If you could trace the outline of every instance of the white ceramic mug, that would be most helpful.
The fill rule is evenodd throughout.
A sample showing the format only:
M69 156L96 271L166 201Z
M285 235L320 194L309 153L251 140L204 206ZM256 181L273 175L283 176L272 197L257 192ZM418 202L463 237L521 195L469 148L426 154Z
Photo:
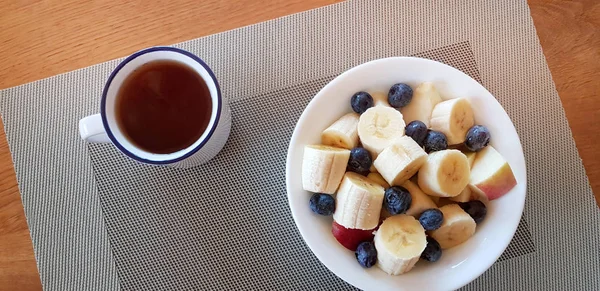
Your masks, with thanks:
M120 63L111 74L106 84L102 94L100 109L100 114L88 116L79 121L79 131L82 138L87 142L104 143L112 143L123 153L133 159L143 163L157 165L165 165L182 168L187 168L206 163L220 152L228 138L231 126L231 114L227 102L221 95L220 89L214 74L206 64L197 56L187 51L171 47L152 47L133 54ZM169 154L156 154L141 149L130 142L124 136L117 123L115 116L115 103L119 91L124 81L134 70L146 63L158 60L168 60L180 62L187 65L198 73L208 86L212 100L212 112L208 126L199 139L187 148Z

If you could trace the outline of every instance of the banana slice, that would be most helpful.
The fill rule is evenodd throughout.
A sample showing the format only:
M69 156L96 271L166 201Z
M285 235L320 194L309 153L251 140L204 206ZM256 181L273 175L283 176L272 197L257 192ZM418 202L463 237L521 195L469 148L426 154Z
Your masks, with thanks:
M410 137L404 136L399 138L392 144L383 150L378 156L373 163L378 172L379 172L390 185L400 185L416 173L427 160L427 153Z
M470 238L475 233L476 225L475 220L460 207L456 204L450 204L438 208L442 211L444 220L440 228L436 230L429 232L429 235L435 239L440 245L442 249L447 249L461 244Z
M382 207L380 214L380 221L383 221L388 218L392 216L387 210L388 209L386 209Z
M467 158L467 159L469 163L469 167L472 168L473 166L474 160L475 162L476 152L466 152L468 153L464 153Z
M321 140L322 144L347 149L351 149L357 146L358 142L358 134L357 127L359 119L359 115L356 113L348 113L335 122L321 133Z
M450 197L449 200L456 202L467 202L473 200L477 200L478 195L471 190L470 186L466 185L468 186L460 192L460 194L454 197ZM467 158L467 160L469 164L469 168L471 169L474 161L475 159L475 152L466 152L468 153L464 153Z
M409 180L414 183L418 183L418 174L416 174L412 176Z
M473 199L472 195L473 193L470 187L467 185L458 195L454 197L450 197L449 200L457 202L467 202L476 199Z
M347 228L368 230L374 228L378 225L384 194L384 188L361 175L351 172L347 172L343 179L336 196L336 209L333 215L333 219L339 224Z
M458 202L467 202L471 201L478 200L482 202L486 205L488 205L489 201L488 197L483 193L481 193L475 190L473 190L472 186L468 185L458 196L448 198L449 201Z
M457 150L444 150L430 153L426 161L419 171L418 176L418 183L423 192L431 196L448 197L453 197L459 195L465 188L469 182L470 174L470 170L466 156Z
M302 177L303 189L307 191L331 194L334 194L340 183L345 172L350 155L350 151L346 149L342 149L329 146L319 145L309 145L304 147L304 152L302 166Z
M425 232L418 220L411 216L402 214L396 215L386 219L381 225L375 234L374 243L377 250L377 266L385 272L391 275L397 275L405 273L411 270L419 259L427 244Z
M435 203L439 206L440 197L436 196L434 196L426 195Z
M406 106L400 109L400 110L403 115L405 123L407 124L415 120L419 120L426 124L429 128L432 111L435 106L442 101L442 100L437 90L431 82L425 82L415 88L411 102Z
M387 93L379 92L373 92L375 93L371 93L371 95L374 101L374 106L382 106L391 107L388 102L388 98Z
M406 181L399 186L401 186L408 190L411 195L411 203L410 207L405 214L412 216L418 219L422 212L428 209L437 208L437 206L432 199L432 197L426 195L418 186L418 185L409 180L410 181ZM380 220L382 220L392 216L386 209L382 207L380 216ZM434 198L439 198L438 196Z
M378 173L376 169L372 164L369 170L371 173Z
M461 144L465 140L467 132L474 124L474 115L469 101L464 98L456 98L439 103L435 106L431 115L430 126L432 130L439 131L445 134L449 145Z
M367 178L386 189L390 187L390 186L380 174L372 172L367 175Z
M376 158L378 154L400 137L404 135L405 124L402 118L402 114L394 108L382 106L376 106L368 109L360 116L358 126L358 135L363 146L365 148L370 152L373 158Z
M437 205L433 202L431 198L424 193L418 186L418 185L410 181L405 181L401 186L405 188L410 192L412 200L410 207L405 214L410 215L416 218L420 216L422 212L428 209L437 208Z
M472 187L471 185L467 186L470 187L471 191L471 197L470 201L477 200L481 201L482 202L488 207L489 207L489 198L483 193L479 192L473 188Z
M447 197L438 197L438 201L436 203L438 207L439 208L448 205L452 204L456 204L456 202L451 200Z

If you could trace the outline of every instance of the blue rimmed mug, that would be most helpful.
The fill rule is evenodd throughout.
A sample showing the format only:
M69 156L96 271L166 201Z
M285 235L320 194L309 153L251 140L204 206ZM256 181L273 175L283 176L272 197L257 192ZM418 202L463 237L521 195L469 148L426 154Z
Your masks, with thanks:
M231 114L227 101L222 97L218 83L214 74L205 62L195 55L187 51L171 47L152 47L137 52L128 57L119 64L110 75L103 90L100 107L100 114L91 115L79 120L79 131L82 139L88 142L97 143L112 143L122 152L129 157L145 164L164 165L182 168L187 168L206 163L219 153L227 141L231 127ZM146 63L160 60L164 60L180 62L192 68L205 82L209 89L212 102L212 109L211 116L208 126L198 140L188 147L178 151L166 154L159 154L148 152L134 145L125 137L116 121L115 105L119 90L126 78L138 68Z

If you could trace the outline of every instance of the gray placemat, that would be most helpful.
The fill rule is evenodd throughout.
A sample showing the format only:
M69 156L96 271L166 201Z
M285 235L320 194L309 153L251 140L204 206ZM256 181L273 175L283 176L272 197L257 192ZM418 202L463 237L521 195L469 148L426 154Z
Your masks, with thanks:
M237 289L270 288L286 290L327 290L351 288L321 266L300 240L288 212L283 181L284 156L288 138L303 107L322 85L339 73L355 65L381 57L416 54L453 64L481 81L503 105L514 122L524 147L528 169L528 192L525 213L516 236L500 261L465 289L474 290L600 290L599 213L531 21L525 1L362 1L342 3L176 45L200 55L214 69L224 94L232 103L234 122L232 135L225 149L212 162L197 169L178 170L141 166L123 158L111 146L93 145L89 147L78 138L77 120L97 111L102 85L117 61L113 61L6 90L0 91L2 114L44 288L52 290L131 289ZM255 158L273 155L257 162Z
M89 144L89 150L96 176L102 208L121 283L125 289L164 289L251 290L310 290L318 286L343 290L351 287L327 271L304 243L294 224L285 193L285 163L288 143L296 121L310 100L333 76L234 101L231 105L234 118L232 134L223 152L208 164L188 170L142 165L122 155L111 145ZM415 55L445 62L460 69L476 79L480 78L469 43L464 42ZM524 218L514 239L498 261L502 261L533 252L534 244ZM314 278L320 278L324 283L315 285Z

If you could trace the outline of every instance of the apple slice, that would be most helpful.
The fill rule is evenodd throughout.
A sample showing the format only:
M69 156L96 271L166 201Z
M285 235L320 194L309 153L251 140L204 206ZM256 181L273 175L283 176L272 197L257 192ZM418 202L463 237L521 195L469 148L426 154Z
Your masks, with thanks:
M332 228L332 233L338 242L346 248L352 251L356 251L357 246L362 242L368 241L372 241L374 237L374 230L366 230L345 228L345 227L333 221Z
M478 152L475 157L471 171L469 184L472 190L486 195L490 201L501 197L511 190L517 183L516 179L509 164L500 153L497 152L493 147L488 145L488 146Z

